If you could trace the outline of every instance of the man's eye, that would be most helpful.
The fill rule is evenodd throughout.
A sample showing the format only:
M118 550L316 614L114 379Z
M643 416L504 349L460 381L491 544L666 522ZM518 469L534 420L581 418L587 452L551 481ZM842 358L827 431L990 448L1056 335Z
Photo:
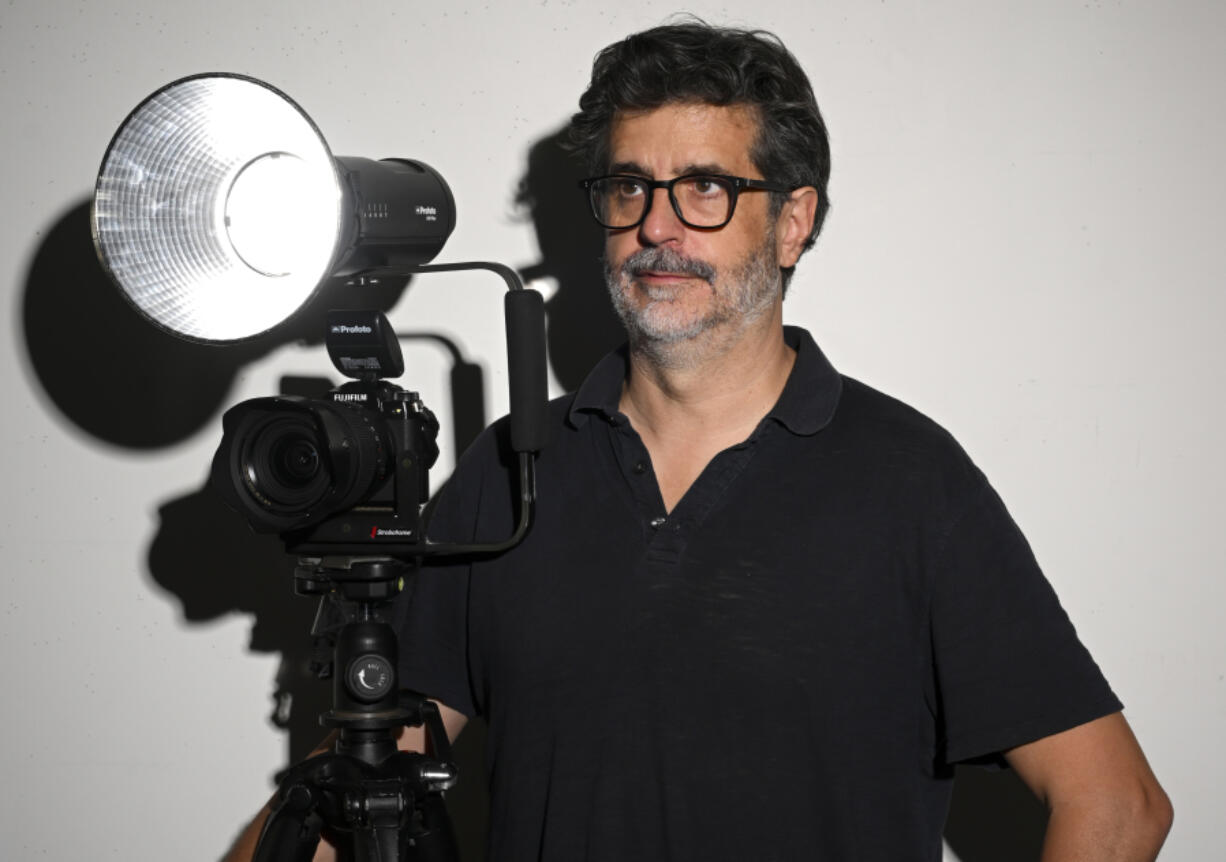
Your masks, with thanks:
M722 184L713 179L704 177L696 177L688 182L693 192L701 196L717 196L723 193L723 189Z
M612 188L612 192L619 197L625 198L634 197L642 194L642 184L631 180L618 180L613 183Z

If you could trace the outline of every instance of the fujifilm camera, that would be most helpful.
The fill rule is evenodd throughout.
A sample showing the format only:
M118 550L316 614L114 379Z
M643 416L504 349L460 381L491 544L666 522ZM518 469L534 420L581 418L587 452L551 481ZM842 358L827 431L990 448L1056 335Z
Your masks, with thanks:
M400 344L384 314L373 311L334 311L328 313L326 347L336 369L352 379L320 399L291 396L257 398L240 403L223 414L223 438L212 463L212 487L258 532L279 533L289 553L307 556L411 556L422 542L421 510L429 495L428 471L437 458L437 419L416 394L384 379L402 375L404 368Z

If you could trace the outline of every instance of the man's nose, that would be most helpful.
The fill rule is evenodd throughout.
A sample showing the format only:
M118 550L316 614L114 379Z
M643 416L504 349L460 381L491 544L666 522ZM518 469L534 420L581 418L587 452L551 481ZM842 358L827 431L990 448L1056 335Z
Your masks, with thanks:
M674 211L667 188L657 188L652 190L652 197L649 202L648 210L640 226L640 236L645 245L657 246L680 240L684 234L685 226Z

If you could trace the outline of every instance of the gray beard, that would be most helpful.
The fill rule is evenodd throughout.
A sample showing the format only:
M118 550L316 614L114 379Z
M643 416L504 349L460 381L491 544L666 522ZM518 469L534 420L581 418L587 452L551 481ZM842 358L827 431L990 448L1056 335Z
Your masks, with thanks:
M634 253L619 267L605 266L606 285L615 311L625 327L632 347L663 368L685 364L703 348L696 339L706 333L733 323L731 335L738 333L747 325L761 318L772 306L776 295L781 289L781 274L774 256L775 237L773 229L761 245L733 267L722 273L708 262L684 257L668 247L647 248ZM636 276L648 270L661 270L702 279L711 285L713 297L705 313L686 321L673 321L653 312L653 306L671 301L672 292L661 288L654 296L652 289L634 285ZM633 291L644 291L651 302L640 310L630 299Z

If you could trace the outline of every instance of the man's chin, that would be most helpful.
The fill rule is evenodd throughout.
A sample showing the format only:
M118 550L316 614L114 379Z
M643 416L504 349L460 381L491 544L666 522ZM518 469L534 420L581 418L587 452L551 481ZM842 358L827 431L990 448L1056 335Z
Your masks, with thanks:
M609 290L614 309L629 334L631 341L637 344L654 344L662 347L691 341L718 324L718 320L712 319L711 308L694 301L695 297L679 295L678 290L665 288L649 289L637 284L633 286L623 284Z
M628 330L640 339L663 345L685 342L694 339L714 326L715 322L704 317L695 317L691 315L678 314L673 310L663 311L658 308L649 308L630 314L629 319L622 317Z

